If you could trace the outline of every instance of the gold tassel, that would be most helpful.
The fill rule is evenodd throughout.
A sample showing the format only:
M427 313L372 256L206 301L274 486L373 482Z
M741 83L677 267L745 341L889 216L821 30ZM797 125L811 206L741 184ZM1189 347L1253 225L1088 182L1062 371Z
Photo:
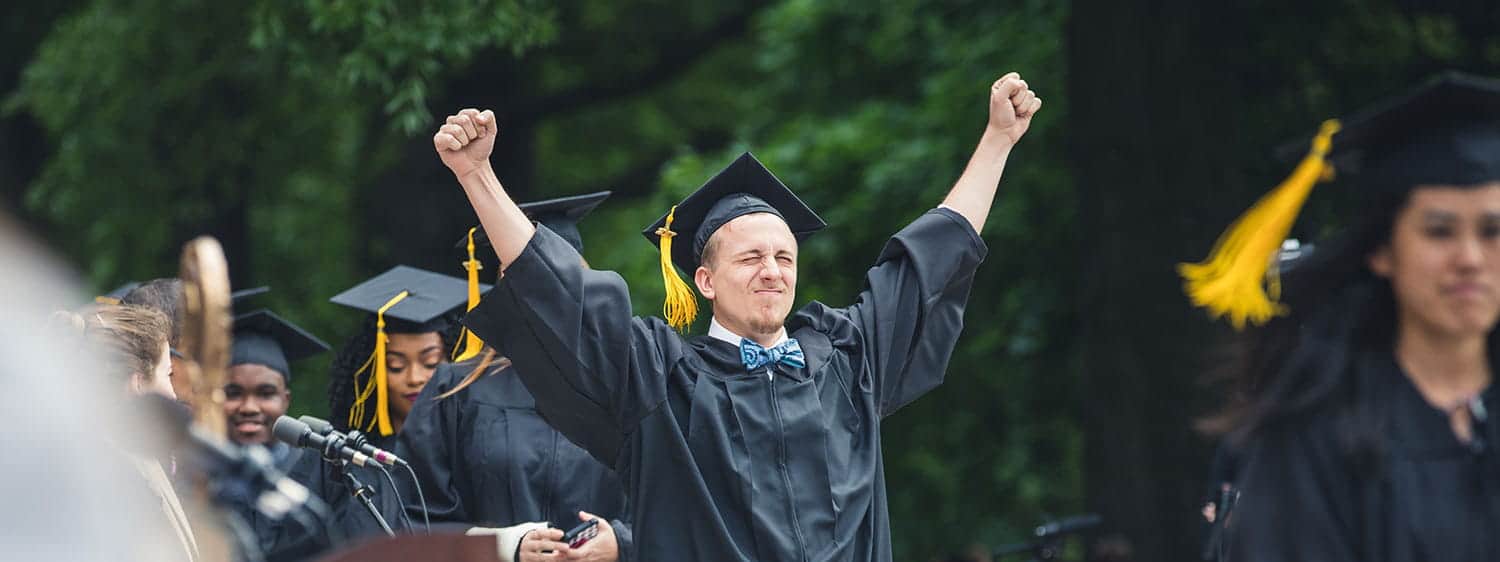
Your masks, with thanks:
M379 436L388 436L394 433L390 419L387 371L385 355L388 338L384 331L385 324L384 315L391 307L408 297L410 292L402 291L383 305L377 312L377 329L374 350L369 360L354 374L356 386L356 398L350 411L349 424L351 428L360 429L363 422L366 403L373 393L376 400L376 411L368 426L362 429L367 432L379 429ZM374 364L374 375L362 391L358 387L358 376L366 370Z
M467 248L468 260L463 264L467 272L468 296L466 312L473 310L480 303L480 295L479 272L482 268L482 263L475 258L475 248L474 235L478 227L473 227L468 231ZM463 342L464 348L463 352L452 357L452 362L461 362L477 356L483 347L483 342L465 326L461 330L459 339ZM457 348L453 351L457 353Z
M368 370L374 361L375 355L372 353L365 363L352 375L354 380L355 398L351 406L347 422L348 427L358 429L362 427L364 415L364 407L368 399L375 389L375 382L373 376L361 390L359 383L359 376Z
M1178 270L1184 281L1185 290L1195 306L1206 308L1213 318L1227 316L1236 330L1243 329L1247 321L1259 326L1287 310L1279 301L1280 285L1273 266L1277 251L1289 233L1305 201L1316 183L1333 179L1333 167L1324 159L1331 147L1332 137L1341 128L1338 120L1328 120L1322 124L1309 152L1288 178L1238 218L1220 237L1207 259L1197 264L1179 264ZM1277 294L1267 297L1268 272L1270 288Z
M685 332L697 316L697 305L696 296L679 275L671 260L673 239L677 234L670 229L674 219L676 206L673 206L666 219L664 226L655 232L660 238L660 263L666 291L666 297L663 309L663 313L668 323L677 330Z

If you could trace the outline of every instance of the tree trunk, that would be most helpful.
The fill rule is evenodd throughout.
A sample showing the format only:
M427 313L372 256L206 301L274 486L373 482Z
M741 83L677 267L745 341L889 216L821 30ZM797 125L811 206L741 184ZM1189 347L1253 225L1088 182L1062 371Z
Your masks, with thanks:
M1204 413L1198 384L1205 364L1202 349L1211 344L1202 315L1189 307L1174 269L1176 262L1199 260L1245 198L1236 162L1241 160L1235 115L1242 94L1225 60L1240 46L1244 20L1218 4L1178 0L1145 6L1129 2L1083 0L1074 3L1067 31L1070 109L1069 149L1079 195L1083 275L1076 289L1077 347L1083 392L1080 417L1085 432L1085 492L1091 508L1103 516L1118 559L1153 561L1194 559L1202 538L1197 505L1208 466L1209 446L1190 429L1193 417Z

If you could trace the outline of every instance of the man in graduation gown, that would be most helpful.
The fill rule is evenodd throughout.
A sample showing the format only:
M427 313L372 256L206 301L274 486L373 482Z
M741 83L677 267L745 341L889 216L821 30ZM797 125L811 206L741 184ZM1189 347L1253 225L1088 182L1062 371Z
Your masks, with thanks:
M435 148L462 184L503 266L503 278L466 320L466 325L512 360L547 421L615 471L625 488L638 560L891 560L892 554L879 438L880 420L940 384L961 328L962 315L976 268L987 251L979 236L1011 148L1024 134L1041 103L1017 74L1008 74L989 89L989 123L966 169L940 207L926 212L890 239L852 305L838 309L815 301L792 313L799 241L824 223L748 153L687 198L647 233L663 247L663 273L669 280L667 319L632 317L628 290L619 275L582 268L577 252L546 228L534 226L509 197L487 162L496 134L493 113L467 110L450 117L434 138ZM713 321L708 336L685 338L674 328L686 328L696 304L671 265L691 275L699 291L712 302Z

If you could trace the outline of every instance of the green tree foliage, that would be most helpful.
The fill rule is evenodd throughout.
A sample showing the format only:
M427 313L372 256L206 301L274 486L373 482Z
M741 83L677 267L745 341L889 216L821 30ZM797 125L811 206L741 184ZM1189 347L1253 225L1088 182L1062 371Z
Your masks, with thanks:
M553 37L550 12L535 2L360 2L224 4L159 0L132 3L94 2L59 20L5 104L10 112L24 112L38 121L55 149L26 194L27 209L61 231L54 240L66 254L78 257L96 287L173 274L180 243L201 232L215 234L225 245L236 285L271 284L274 293L255 306L267 305L325 335L349 322L328 310L323 300L361 278L357 258L370 252L360 229L361 187L390 163L390 145L432 121L424 95L485 48L517 53ZM298 377L298 407L321 406L322 377Z

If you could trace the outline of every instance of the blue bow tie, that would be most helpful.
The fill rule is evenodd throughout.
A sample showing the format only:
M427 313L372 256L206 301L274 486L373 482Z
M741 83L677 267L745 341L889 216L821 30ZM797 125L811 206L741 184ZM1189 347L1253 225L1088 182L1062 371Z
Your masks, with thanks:
M753 370L766 365L780 363L796 368L805 367L805 358L799 342L792 338L768 349L748 339L741 339L740 348L742 361L748 370Z

